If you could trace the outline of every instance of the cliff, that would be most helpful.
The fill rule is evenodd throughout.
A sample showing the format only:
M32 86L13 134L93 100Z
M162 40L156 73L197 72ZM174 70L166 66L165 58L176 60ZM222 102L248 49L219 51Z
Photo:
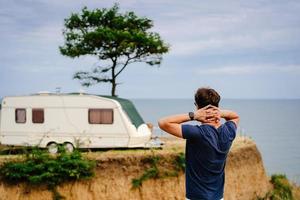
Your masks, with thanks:
M72 183L68 183L58 187L58 191L69 200L118 199L146 200L155 199L185 199L184 173L179 170L177 176L166 176L154 179L148 179L143 182L141 187L134 189L132 187L132 179L139 177L151 166L144 160L155 156L160 157L161 161L157 164L159 169L165 172L174 172L173 161L179 153L184 151L184 140L174 139L170 139L166 141L166 146L161 150L114 150L99 152L94 152L86 153L87 157L97 160L97 165L95 173L95 177L90 180L79 181ZM263 165L262 157L254 142L245 138L237 138L228 156L226 171L225 196L225 200L232 200L236 199L241 200L255 199L259 196L263 196L269 191L271 187ZM52 193L42 186L38 188L32 188L22 184L11 186L0 182L0 200L13 200L17 199L32 200L40 199L41 200L52 199ZM7 156L0 156L0 162L9 159Z

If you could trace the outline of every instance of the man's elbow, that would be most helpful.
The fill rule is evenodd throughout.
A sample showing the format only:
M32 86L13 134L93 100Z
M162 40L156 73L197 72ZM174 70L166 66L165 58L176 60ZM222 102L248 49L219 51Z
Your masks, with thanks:
M235 112L235 117L231 120L235 122L236 126L238 126L240 121L240 118L238 114L236 113Z
M235 118L238 122L240 118L240 116L238 114L238 113L235 112Z
M166 122L162 119L161 118L158 122L158 125L160 129L164 130L166 126Z
M170 126L171 125L168 121L164 119L160 119L158 122L158 125L160 129L166 132L169 132Z

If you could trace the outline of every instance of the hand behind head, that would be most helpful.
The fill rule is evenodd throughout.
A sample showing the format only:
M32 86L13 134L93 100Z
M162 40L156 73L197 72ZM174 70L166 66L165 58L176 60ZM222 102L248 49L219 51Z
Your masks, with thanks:
M206 114L205 121L208 122L213 122L217 123L220 122L221 118L221 113L219 108L211 105L208 105L205 109Z
M221 113L219 108L211 105L208 105L200 109L198 109L195 113L195 119L203 123L218 123L220 121L221 117Z

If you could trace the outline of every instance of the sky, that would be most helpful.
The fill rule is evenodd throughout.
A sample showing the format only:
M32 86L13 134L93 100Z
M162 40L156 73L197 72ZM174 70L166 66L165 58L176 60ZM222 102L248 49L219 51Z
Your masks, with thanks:
M159 33L163 40L170 45L170 52L163 56L163 63L158 67L139 63L128 66L118 78L117 94L121 97L128 98L191 98L198 87L211 87L218 91L223 98L252 99L300 99L300 0L254 0L250 1L216 0L205 1L191 0L187 1L177 0L123 0L115 2L119 3L121 12L134 11L138 16L145 17L153 20L154 26L151 31ZM43 91L55 92L58 86L61 92L76 92L83 91L87 93L104 94L110 94L111 85L104 83L92 86L88 88L81 86L78 80L73 80L72 76L76 71L89 70L96 66L99 61L91 56L87 56L73 59L60 54L58 47L64 44L62 32L64 25L64 19L69 17L73 13L79 12L86 5L88 9L101 8L108 8L114 5L113 1L99 0L80 1L68 0L0 0L0 97L15 95L26 95Z

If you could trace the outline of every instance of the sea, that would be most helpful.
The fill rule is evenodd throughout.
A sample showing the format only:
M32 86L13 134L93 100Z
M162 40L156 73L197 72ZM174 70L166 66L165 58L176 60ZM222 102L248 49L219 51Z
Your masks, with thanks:
M225 99L220 101L220 108L234 110L240 115L240 124L238 128L238 134L252 138L256 143L258 148L262 154L264 165L269 176L273 174L284 174L292 181L298 185L300 185L300 105L300 99L290 100L269 100L265 99L261 100L251 99ZM154 135L165 137L168 135L158 128L157 123L158 119L168 115L184 113L195 110L194 102L193 99L132 99L132 100L145 122L151 122L154 126Z

